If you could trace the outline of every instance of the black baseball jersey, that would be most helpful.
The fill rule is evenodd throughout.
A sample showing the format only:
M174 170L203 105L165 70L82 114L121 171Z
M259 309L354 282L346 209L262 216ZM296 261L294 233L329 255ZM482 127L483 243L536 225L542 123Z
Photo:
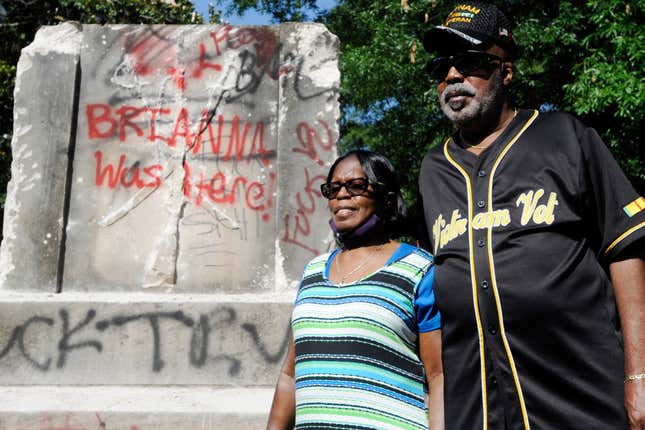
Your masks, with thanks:
M622 249L645 236L645 200L637 194L595 131L568 114L520 110L502 135L478 157L457 145L454 138L428 152L422 163L419 183L429 243L427 247L436 256L435 298L442 314L443 358L445 381L446 429L531 429L535 430L574 429L628 429L624 403L624 361L613 291L605 268Z

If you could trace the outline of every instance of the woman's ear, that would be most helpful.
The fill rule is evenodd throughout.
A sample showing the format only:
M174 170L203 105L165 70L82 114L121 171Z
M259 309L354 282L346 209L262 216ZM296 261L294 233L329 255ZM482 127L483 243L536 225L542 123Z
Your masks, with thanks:
M507 61L502 64L502 69L503 83L505 86L509 86L513 79L514 73L514 66L513 62Z
M385 206L388 212L391 212L396 209L396 203L397 205L396 193L392 192L387 192L385 195Z

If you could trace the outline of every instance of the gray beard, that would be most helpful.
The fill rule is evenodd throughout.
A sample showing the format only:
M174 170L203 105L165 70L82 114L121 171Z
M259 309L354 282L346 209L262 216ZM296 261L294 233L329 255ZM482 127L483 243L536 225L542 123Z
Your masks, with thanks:
M480 99L472 98L476 93L475 88L469 83L465 81L448 85L439 96L440 107L444 113L457 128L461 128L476 121L486 118L492 117L495 113L500 111L505 98L502 75L496 69L495 74L492 78L491 87ZM446 102L446 95L451 92L455 92L472 97L466 102Z

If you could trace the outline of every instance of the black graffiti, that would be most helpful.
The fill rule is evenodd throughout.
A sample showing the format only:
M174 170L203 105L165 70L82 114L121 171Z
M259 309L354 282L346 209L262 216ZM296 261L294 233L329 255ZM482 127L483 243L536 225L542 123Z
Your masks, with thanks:
M250 334L256 345L260 353L267 362L272 363L277 363L281 358L286 351L288 347L289 340L288 336L284 338L281 345L276 353L272 354L268 351L261 339L257 331L256 325L245 323L241 326L246 332Z
M52 360L51 358L47 358L44 363L38 362L27 350L25 346L25 334L30 325L34 323L42 323L50 326L54 326L54 320L50 318L38 316L33 316L27 320L24 324L15 327L9 340L4 348L0 352L0 361L5 357L17 342L19 352L24 358L37 369L44 371L49 370Z
M189 356L190 363L195 367L200 368L204 366L208 358L215 361L229 361L228 376L235 376L239 374L241 367L241 361L233 356L228 354L222 354L208 355L211 330L223 324L230 325L237 319L235 309L225 307L206 315L201 315L196 329L192 332ZM216 321L212 322L213 318Z
M88 310L84 319L77 324L74 328L70 330L69 325L69 312L62 308L59 313L62 323L62 331L61 338L58 344L59 356L57 362L57 367L62 368L65 366L67 354L76 349L91 347L96 349L99 353L102 352L102 344L96 340L85 341L73 344L69 344L70 337L88 325L96 315L96 311L92 309Z
M159 323L159 319L168 319L183 323L186 327L191 327L195 324L193 319L184 315L180 310L175 312L155 312L147 313L131 316L118 316L114 317L110 320L104 320L96 323L96 328L100 331L106 330L111 325L118 327L124 326L132 322L143 320L148 320L153 334L153 356L152 360L153 364L153 371L158 372L162 370L165 364L164 360L161 357L162 353L161 338Z
M259 68L256 54L248 50L244 50L239 53L240 64L235 86L236 94L228 96L226 101L229 102L235 101L246 94L255 94L264 77L268 72L273 80L277 79L280 65L278 59L279 47L268 62Z
M319 96L329 92L333 94L337 93L339 91L338 87L333 86L328 88L324 88L314 91L310 93L306 93L300 86L306 75L304 75L302 71L305 63L304 58L300 57L297 62L296 71L293 86L294 91L298 99L305 101Z
M190 330L190 340L187 346L187 359L192 368L202 368L211 362L226 362L229 376L239 375L244 362L234 354L221 351L222 345L216 352L216 332L228 333L241 329L243 334L267 364L276 364L285 353L288 343L288 330L276 351L271 352L261 337L256 325L240 319L233 307L219 306L209 312L200 314L195 318L180 311L161 311L113 315L108 318L97 319L97 310L88 309L76 323L67 309L60 309L58 313L60 324L60 336L55 340L58 355L53 354L39 360L29 348L36 348L34 340L28 336L41 324L52 328L56 326L56 319L40 315L31 316L23 323L12 328L8 341L0 351L0 362L14 349L34 368L44 372L51 371L54 358L58 369L62 369L69 365L68 356L81 349L91 349L100 355L105 351L106 347L100 336L138 322L148 326L152 339L151 366L154 373L162 372L166 365L163 348L166 324L179 324L181 328Z
M263 64L259 62L257 53L247 49L240 50L238 57L239 63L230 67L234 74L235 83L234 87L223 91L226 103L236 102L246 95L254 95L266 77L274 81L278 80L281 73L293 73L289 78L285 80L285 84L289 81L298 100L306 101L328 93L332 95L339 91L339 87L334 85L326 88L318 88L309 92L303 87L303 83L312 82L306 71L306 57L290 52L283 54L281 59L280 52L283 46L279 45L269 60ZM115 105L134 100L140 99L141 94L135 93L129 94L121 92L109 96L108 104ZM188 100L194 103L207 103L213 98L206 95L202 96L191 95ZM163 95L160 101L166 101L167 97Z

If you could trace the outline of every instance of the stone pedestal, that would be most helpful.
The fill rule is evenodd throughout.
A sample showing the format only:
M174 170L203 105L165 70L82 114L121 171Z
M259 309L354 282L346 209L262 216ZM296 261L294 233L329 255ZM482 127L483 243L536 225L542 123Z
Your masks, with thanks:
M0 428L103 428L244 429L262 428L288 340L291 305L304 263L332 246L326 203L318 191L335 156L338 136L339 41L321 25L289 23L274 27L87 25L64 24L40 29L33 43L23 50L18 67L15 98L12 177L7 194L0 262L0 390L16 400L0 409ZM248 413L241 412L231 399L248 399ZM111 394L115 402L95 401ZM181 399L173 408L171 398ZM151 403L140 396L158 399Z

